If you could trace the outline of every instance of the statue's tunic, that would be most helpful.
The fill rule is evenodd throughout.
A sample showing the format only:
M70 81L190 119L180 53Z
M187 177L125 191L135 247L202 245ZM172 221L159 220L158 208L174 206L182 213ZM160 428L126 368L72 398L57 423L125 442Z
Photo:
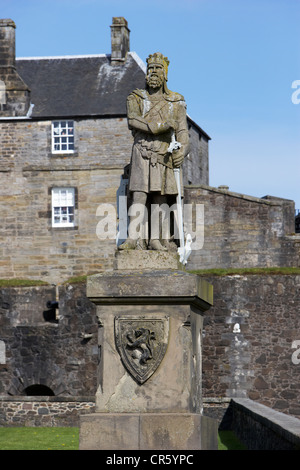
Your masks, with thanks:
M131 160L129 186L129 191L141 191L147 193L157 191L164 195L177 195L177 188L173 170L172 154L168 152L172 137L172 133L170 129L164 132L159 133L159 127L163 125L166 121L175 121L175 137L177 141L181 143L181 148L175 152L180 152L183 158L186 156L189 150L189 137L187 125L186 110L186 105L184 99L180 94L173 92L165 93L158 99L148 94L147 90L135 90L128 96L127 103L127 112L128 122L132 119L139 120L146 122L150 132L145 132L129 125L134 138Z

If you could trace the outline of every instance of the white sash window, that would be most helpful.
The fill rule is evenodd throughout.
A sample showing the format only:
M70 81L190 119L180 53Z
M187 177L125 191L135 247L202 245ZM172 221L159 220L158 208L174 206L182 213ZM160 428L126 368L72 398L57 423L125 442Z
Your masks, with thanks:
M75 192L74 188L52 188L52 227L74 227L75 198Z
M52 153L74 153L74 121L69 121L56 121L52 122Z

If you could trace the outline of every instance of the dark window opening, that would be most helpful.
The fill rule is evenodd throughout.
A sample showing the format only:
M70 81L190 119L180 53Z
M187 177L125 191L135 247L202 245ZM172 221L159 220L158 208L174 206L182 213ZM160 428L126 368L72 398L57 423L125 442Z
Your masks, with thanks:
M54 308L49 308L48 310L43 312L43 317L45 321L45 322L54 323L58 323L58 320L56 316L56 309Z
M24 390L27 396L53 396L55 395L53 391L48 387L44 385L36 384L28 387Z

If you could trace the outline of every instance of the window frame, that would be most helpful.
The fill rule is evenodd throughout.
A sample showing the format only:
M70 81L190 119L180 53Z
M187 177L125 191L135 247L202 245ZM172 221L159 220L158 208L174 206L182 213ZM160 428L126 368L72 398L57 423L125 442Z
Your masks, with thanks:
M75 121L66 119L64 120L55 120L51 122L51 150L52 154L56 155L60 155L65 154L73 155L75 151ZM66 135L62 134L61 129L66 129ZM54 146L58 145L61 147L57 150ZM59 129L59 133L55 133L55 129ZM66 145L66 149L62 149L62 145ZM66 141L62 143L62 139L66 139ZM71 149L68 147L72 145L74 147ZM72 133L67 132L71 129L72 129ZM70 142L69 139L73 139L73 142ZM58 139L58 142L55 142L55 139ZM62 124L64 123L66 124L63 127ZM72 125L68 124L72 123ZM56 128L56 124L58 125Z
M64 228L75 228L75 221L76 199L76 188L68 186L61 186L57 187L51 187L51 227L55 229ZM61 191L66 191L66 197L65 201L62 200ZM72 217L73 221L62 221L63 217ZM55 217L59 217L61 219L59 222L55 222ZM54 198L56 193L59 193L59 197ZM71 195L71 199L70 196L68 202L68 191ZM60 209L55 214L55 208ZM64 207L65 209L65 213L61 212ZM69 213L69 208L73 209Z

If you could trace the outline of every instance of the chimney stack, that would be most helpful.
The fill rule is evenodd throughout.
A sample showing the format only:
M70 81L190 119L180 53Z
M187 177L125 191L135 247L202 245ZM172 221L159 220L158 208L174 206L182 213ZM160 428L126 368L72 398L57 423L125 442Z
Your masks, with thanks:
M130 49L130 31L128 28L128 24L126 19L122 17L112 17L111 34L111 65L121 65L125 63L128 53Z
M15 29L16 27L14 22L10 19L1 19L0 22L0 67L8 66L15 67Z
M0 97L0 116L3 117L25 116L27 114L30 104L30 90L18 74L16 69L15 50L15 34L16 24L10 19L0 19L0 86L1 90Z

